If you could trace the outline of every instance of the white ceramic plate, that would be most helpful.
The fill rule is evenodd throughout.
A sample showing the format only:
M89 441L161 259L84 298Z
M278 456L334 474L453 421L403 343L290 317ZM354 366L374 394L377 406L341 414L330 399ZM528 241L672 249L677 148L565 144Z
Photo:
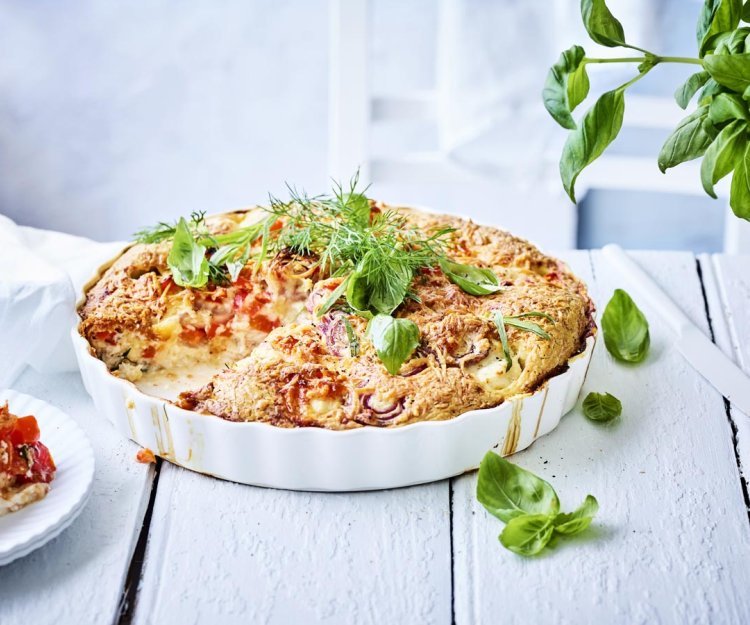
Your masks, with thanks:
M49 448L58 469L47 497L16 512L0 517L0 565L4 565L37 549L58 535L72 523L85 506L93 486L94 466L94 453L87 436L72 418L57 408L38 399L10 390L0 391L0 402L8 401L11 413L21 416L31 414L37 418L41 433L41 441Z

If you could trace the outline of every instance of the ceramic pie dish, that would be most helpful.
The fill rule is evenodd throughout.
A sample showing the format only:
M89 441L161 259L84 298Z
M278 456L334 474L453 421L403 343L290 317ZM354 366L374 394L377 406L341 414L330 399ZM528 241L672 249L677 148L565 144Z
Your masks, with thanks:
M99 409L123 434L167 460L192 470L247 484L299 490L345 491L399 487L442 479L476 468L487 449L497 447L504 456L517 452L553 429L574 405L587 371L595 338L591 304L584 288L563 264L542 255L532 246L501 231L435 215L453 227L451 256L495 271L506 292L481 298L459 292L460 278L426 268L412 281L413 301L404 300L396 316L416 320L421 332L417 350L393 369L370 344L371 335L347 301L322 316L317 302L340 296L342 278L316 277L300 299L284 290L282 298L297 305L293 315L273 317L271 307L260 308L245 293L238 300L237 283L200 295L163 285L164 249L152 245L125 252L100 269L84 287L78 306L82 321L71 333L85 386ZM185 392L185 381L172 364L204 352L229 361L222 369ZM502 315L517 315L537 305L554 314L540 319L549 331L524 320L510 331L511 353L500 351L502 326L492 326L492 313L502 308ZM139 319L132 332L121 324L102 326L113 301L126 308L123 317ZM162 308L149 323L133 304L144 293ZM167 372L182 385L180 395L161 389L150 371ZM332 319L346 322L351 349L346 349L331 331ZM264 331L239 360L229 356L238 350L235 333L247 342L260 328ZM220 229L222 217L244 225L254 209L216 216ZM399 207L410 223L430 221L432 216ZM196 321L184 321L197 310L207 323L195 340ZM244 306L228 320L221 298ZM140 292L122 304L121 283ZM159 331L146 333L155 343L144 343L138 333L144 325ZM179 323L169 311L175 297L180 300ZM264 302L275 299L264 277ZM162 338L176 324L179 339ZM391 210L371 202L372 211ZM188 379L200 367L188 365ZM469 250L474 241L481 252ZM290 387L296 403L289 403Z

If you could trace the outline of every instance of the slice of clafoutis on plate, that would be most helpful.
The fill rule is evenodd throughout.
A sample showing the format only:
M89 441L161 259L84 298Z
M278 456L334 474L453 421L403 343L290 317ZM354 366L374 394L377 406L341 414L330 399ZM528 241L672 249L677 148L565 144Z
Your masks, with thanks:
M33 415L19 416L11 414L7 401L0 409L0 516L17 511L26 506L42 499L47 495L56 471L55 463L48 449L40 440L40 430L36 419Z

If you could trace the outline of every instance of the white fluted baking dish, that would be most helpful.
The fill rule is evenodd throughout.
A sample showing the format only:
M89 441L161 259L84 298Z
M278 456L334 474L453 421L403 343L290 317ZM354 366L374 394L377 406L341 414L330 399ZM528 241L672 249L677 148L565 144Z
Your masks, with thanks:
M183 409L159 398L144 394L130 382L112 375L103 362L91 354L88 342L74 328L73 340L84 383L99 412L111 421L122 434L168 461L191 470L242 483L295 490L328 491L347 491L392 488L444 479L476 468L487 450L497 447L504 456L522 450L557 426L562 416L573 408L583 383L594 345L594 337L588 337L584 351L570 360L568 370L551 378L533 394L519 397L493 408L470 411L450 420L421 422L390 429L367 426L358 429L339 431L308 427L281 428L262 422L233 422Z
M533 393L516 397L496 407L470 411L448 420L419 422L395 428L364 427L350 430L331 430L313 427L281 428L262 422L233 422L181 408L163 399L143 393L131 382L110 373L104 362L97 358L76 325L72 330L72 339L85 387L99 412L112 422L122 434L168 461L191 470L229 480L254 485L296 490L325 491L349 491L393 488L439 480L476 469L487 450L494 448L506 456L525 448L557 426L562 416L573 408L584 381L595 342L595 334L587 338L584 350L569 360L567 370L549 379ZM86 293L119 255L98 269L82 290L76 309L83 303Z

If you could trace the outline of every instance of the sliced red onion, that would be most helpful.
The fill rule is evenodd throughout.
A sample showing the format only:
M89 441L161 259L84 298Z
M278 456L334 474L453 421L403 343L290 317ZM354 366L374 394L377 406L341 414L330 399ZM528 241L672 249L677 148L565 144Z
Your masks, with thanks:
M313 313L322 301L325 295L324 291L318 290L313 290L305 302L305 306L309 313Z
M373 400L373 395L369 394L363 397L363 405L374 414L375 418L380 421L387 421L393 419L403 412L404 408L404 402L402 398L392 403L384 405L378 405L377 400Z
M470 364L478 362L484 359L489 353L489 348L485 348L484 350L478 350L475 344L472 347L472 351L466 354L462 358L462 362L465 364Z
M410 377L419 373L423 371L427 368L427 363L420 363L405 373L399 374L403 377Z
M338 312L337 313L327 314L323 316L318 326L319 330L323 336L329 351L333 356L342 357L349 351L349 343L342 313Z

